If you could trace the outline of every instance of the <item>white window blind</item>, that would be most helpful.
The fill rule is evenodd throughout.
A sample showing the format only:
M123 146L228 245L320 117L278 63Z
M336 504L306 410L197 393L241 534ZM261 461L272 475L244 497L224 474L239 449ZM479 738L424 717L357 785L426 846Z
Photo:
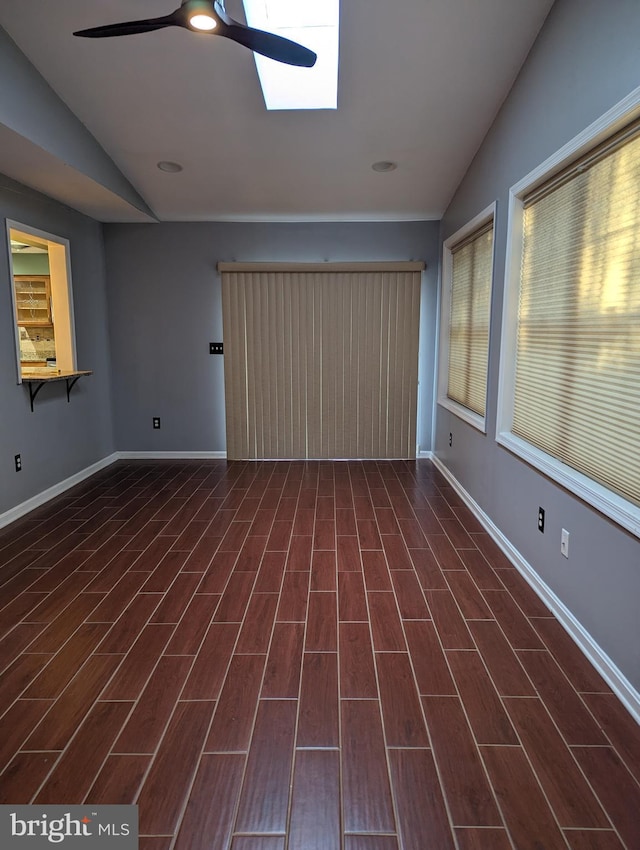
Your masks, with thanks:
M523 242L519 300L512 433L632 503L640 505L640 130L636 125L609 141L524 199Z
M491 221L457 245L451 247L451 286L450 305L447 397L484 417L486 405L490 311L493 255L493 222Z

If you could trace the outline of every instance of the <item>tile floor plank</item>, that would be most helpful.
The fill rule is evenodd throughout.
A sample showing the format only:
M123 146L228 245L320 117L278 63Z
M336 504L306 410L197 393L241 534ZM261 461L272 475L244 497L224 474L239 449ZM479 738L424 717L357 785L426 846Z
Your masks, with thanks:
M424 599L421 588L414 570L392 570L391 576L401 618L405 620L430 620L431 616Z
M196 770L213 711L213 702L179 702L137 798L139 816L139 835L158 835L173 834L186 799L191 782Z
M162 657L141 694L135 707L114 746L114 752L121 754L154 754L175 707L192 664L192 659L179 656Z
M448 590L449 588L443 571L438 563L434 554L430 549L412 549L410 552L411 561L416 572L421 587L425 590Z
M25 741L39 724L45 714L55 704L53 700L16 700L0 719L0 785L2 772L15 753L22 748Z
M376 591L367 594L371 627L375 651L385 651L394 652L407 650L405 640L394 594L389 592L380 592Z
M518 739L508 715L478 652L474 651L447 651L447 658L477 742L481 744L518 744Z
M300 693L297 741L297 747L337 747L339 743L338 718L338 674L336 653L305 653L303 659L302 684Z
M571 849L572 850L624 850L623 846L620 840L614 832L600 831L565 830L565 837Z
M238 754L204 754L200 763L173 850L212 850L218 848L225 850L229 845L246 756Z
M275 836L236 836L233 840L230 850L285 850L285 837Z
M84 804L107 805L131 805L136 797L151 760L151 756L137 755L110 755L106 760L103 767L85 798Z
M605 736L579 696L554 659L549 651L522 651L517 654L529 677L565 739L570 744L598 745L607 743Z
M630 850L638 850L640 846L640 830L638 824L638 812L640 812L640 788L635 782L629 782L629 774L623 762L611 747L572 747L573 753L623 841L627 844Z
M220 693L240 627L238 623L212 623L208 630L195 660L181 696L185 700L216 700Z
M220 596L213 594L195 594L187 606L169 642L164 651L165 655L193 655L197 654L214 615Z
M296 753L295 767L293 779L289 833L289 847L307 850L341 850L340 795L340 775L339 752L329 750L303 750Z
M440 850L455 850L453 834L449 822L431 751L424 749L397 749L389 752L393 791L398 817L398 832L401 839L402 850L423 850L425 846L431 846Z
M19 752L13 759L2 775L0 785L0 804L25 805L31 803L33 796L52 769L59 757L60 752Z
M579 771L575 771L575 763L572 756L540 700L530 699L506 698L505 704L524 748L561 827L586 828L608 828L610 824L597 800Z
M476 828L456 828L455 832L459 850L512 850L512 846L507 833L505 829L487 828L480 829Z
M519 661L496 622L492 621L470 621L468 624L478 648L486 664L495 686L501 696L535 696L536 692Z
M338 609L340 622L364 622L368 621L368 616L363 577L361 572L352 571L348 572L339 572L338 577Z
M259 706L238 809L235 831L241 833L284 833L286 829L294 743L296 712L296 703L292 700L261 700Z
M378 693L371 640L368 623L340 623L339 632L340 650L339 654L340 676L340 693L342 698L351 699L377 699Z
M416 680L420 695L456 695L456 689L447 662L446 657L441 647L433 621L406 621L404 625L410 655L412 659Z
M120 662L120 657L113 655L94 655L89 658L59 697L55 701L51 709L36 727L22 748L29 750L60 750L64 749L99 696Z
M566 850L566 844L559 827L521 748L511 747L483 746L481 752L506 823L518 850L539 850L543 847L547 850Z
M429 747L429 742L424 723L417 689L407 653L376 653L375 660L378 673L381 706L387 747Z
M432 746L452 820L455 826L499 826L502 822L489 784L486 778L480 755L463 711L461 703L457 697L431 697L422 698L427 725Z
M234 655L231 661L224 685L220 694L205 747L206 752L230 752L247 751L249 743L266 661L266 655Z
M278 593L257 593L253 592L247 610L244 623L240 631L235 652L245 654L262 654L267 652L269 645L278 602Z
M58 804L62 801L68 805L76 805L81 803L92 786L132 706L130 702L100 702L95 704L78 730L74 738L58 761L33 802L39 804Z
M107 686L101 698L107 700L136 700L145 686L173 632L175 626L163 624L164 625L149 625L145 627Z
M344 844L345 850L399 850L398 840L396 836L376 835L345 835Z
M395 832L395 825L379 705L376 700L341 700L342 735L342 789L345 832L364 833Z
M313 592L309 593L309 598L306 635L305 642L305 650L309 652L337 652L337 601L335 592Z
M584 700L604 732L636 779L640 784L640 728L619 700L612 694L584 694Z
M474 649L474 644L468 627L462 616L452 593L448 590L426 590L425 595L428 606L441 638L444 649Z
M306 572L288 571L285 575L283 582L279 605L276 618L278 622L305 622L307 615L307 609L310 574Z
M275 625L261 693L262 698L287 698L294 699L298 696L301 671L304 631L304 624L286 622Z

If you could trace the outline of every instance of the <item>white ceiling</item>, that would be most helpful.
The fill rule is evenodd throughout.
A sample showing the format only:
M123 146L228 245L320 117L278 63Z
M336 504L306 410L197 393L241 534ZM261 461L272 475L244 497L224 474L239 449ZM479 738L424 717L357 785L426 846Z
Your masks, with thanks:
M114 22L169 14L179 0L54 0L1 0L0 24L60 97L100 143L110 158L161 220L371 220L439 219L511 86L554 0L343 0L341 10L339 98L338 111L298 112L266 112L251 52L228 40L171 28L149 34L98 40L73 38L73 30ZM103 220L136 220L79 178L67 187L64 201ZM34 174L46 172L35 149L13 145L0 162L0 170L55 196L45 177L28 177L30 156ZM155 165L160 160L175 160L185 167L180 174L161 173ZM378 159L398 162L397 171L379 174L370 168ZM240 0L227 0L227 12L244 21Z

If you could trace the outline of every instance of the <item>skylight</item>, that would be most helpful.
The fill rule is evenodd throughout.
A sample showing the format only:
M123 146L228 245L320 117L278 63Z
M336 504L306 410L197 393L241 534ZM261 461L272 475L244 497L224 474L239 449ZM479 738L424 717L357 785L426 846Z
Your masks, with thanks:
M339 0L243 0L247 23L252 27L270 32L299 43L317 53L318 58L313 68L302 68L283 64L254 53L258 73L267 110L337 109L338 50L339 40Z

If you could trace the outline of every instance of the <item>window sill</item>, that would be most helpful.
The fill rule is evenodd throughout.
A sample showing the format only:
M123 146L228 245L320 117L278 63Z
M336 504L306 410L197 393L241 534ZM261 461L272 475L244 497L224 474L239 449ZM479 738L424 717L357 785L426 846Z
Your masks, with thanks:
M486 422L485 418L471 410L453 401L447 397L439 397L437 404L446 409L460 419L464 421L480 432L486 435Z
M635 536L640 538L640 508L560 461L532 446L509 432L499 432L496 437L496 441L505 448L612 520Z

